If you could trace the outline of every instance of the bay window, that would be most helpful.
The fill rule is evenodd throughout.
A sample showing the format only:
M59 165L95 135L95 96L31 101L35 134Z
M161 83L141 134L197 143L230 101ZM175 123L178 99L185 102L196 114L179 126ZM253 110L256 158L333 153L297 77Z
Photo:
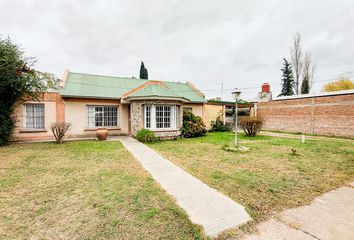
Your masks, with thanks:
M172 105L145 105L144 108L144 128L151 129L176 129L178 126L178 110L179 110L178 106Z
M116 106L110 106L106 105L98 106L89 105L88 107L87 105L87 126L88 128L107 127L117 127L118 125L118 107Z

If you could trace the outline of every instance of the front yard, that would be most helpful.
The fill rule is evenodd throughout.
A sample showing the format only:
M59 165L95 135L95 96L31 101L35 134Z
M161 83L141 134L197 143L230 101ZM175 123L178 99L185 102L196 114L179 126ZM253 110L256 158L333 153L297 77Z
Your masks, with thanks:
M234 137L233 133L225 132L223 133L208 133L206 137L149 143L148 145L176 164L214 188L222 192L243 205L255 220L260 220L270 216L273 212L308 203L317 196L332 189L340 186L354 179L354 141L337 139L309 140L303 145L300 139L292 139L264 136L259 136L252 138L241 135L241 145L249 147L251 151L244 153L223 151L224 144L233 144ZM295 149L297 153L293 154L291 149Z
M13 145L0 148L0 239L191 239L203 236L199 227L191 224L186 215L175 203L153 180L141 167L137 161L117 142L79 141L77 142L67 142L61 145L57 145L53 143L44 143Z
M163 191L119 142L77 141L57 145L53 143L18 144L0 148L0 239L7 239L199 239L204 238L201 228L191 223L185 212L178 207L172 198ZM225 151L222 146L233 143L234 135L228 132L222 133L208 133L205 137L157 142L148 145L210 186L222 192L246 207L251 216L257 221L267 218L277 211L308 203L317 196L332 189L354 180L354 141L331 138L316 140L309 140L303 145L300 140L266 136L251 138L241 135L241 145L249 147L251 151L243 153ZM291 149L297 150L295 155Z

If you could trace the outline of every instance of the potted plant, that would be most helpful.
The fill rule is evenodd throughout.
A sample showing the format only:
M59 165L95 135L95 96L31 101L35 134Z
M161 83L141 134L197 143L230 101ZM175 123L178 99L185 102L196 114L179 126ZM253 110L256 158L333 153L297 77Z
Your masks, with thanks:
M101 141L102 140L106 140L108 135L108 131L107 128L98 128L96 131L96 135L97 139Z

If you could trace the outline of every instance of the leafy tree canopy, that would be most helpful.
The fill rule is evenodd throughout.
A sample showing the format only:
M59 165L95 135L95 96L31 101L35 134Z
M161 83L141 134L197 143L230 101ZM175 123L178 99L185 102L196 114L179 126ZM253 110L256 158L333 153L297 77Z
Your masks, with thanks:
M349 79L340 79L340 80L333 82L325 84L322 90L323 92L338 91L343 90L347 90L354 89L354 83Z
M8 142L13 130L15 126L15 120L13 114L14 109L17 103L26 98L37 100L39 96L39 93L45 91L48 81L45 81L49 75L34 71L33 67L36 62L34 58L24 56L24 52L8 38L4 39L0 37L0 97L1 95L0 104L0 145L6 144Z

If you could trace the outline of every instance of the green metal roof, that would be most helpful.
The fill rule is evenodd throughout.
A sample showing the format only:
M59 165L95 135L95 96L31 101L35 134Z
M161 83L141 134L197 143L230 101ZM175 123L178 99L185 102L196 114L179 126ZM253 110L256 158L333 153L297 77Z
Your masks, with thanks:
M148 80L132 78L125 78L109 76L104 76L70 72L69 73L64 89L59 93L64 97L98 98L119 99L127 92L149 81ZM170 90L159 87L155 84L149 85L149 88L145 88L132 95L139 94L149 96L155 91L157 95L155 96L165 95L168 97L178 97L185 98L192 102L198 102L202 103L207 101L196 92L191 86L186 83L168 82L162 81Z
M231 101L215 100L208 100L207 102L214 103L225 104L229 104L231 105L236 103ZM242 104L253 104L249 102L241 99L237 101L237 103Z
M129 96L130 97L149 97L153 96L158 97L180 98L180 97L172 91L156 84L151 84L149 85Z

